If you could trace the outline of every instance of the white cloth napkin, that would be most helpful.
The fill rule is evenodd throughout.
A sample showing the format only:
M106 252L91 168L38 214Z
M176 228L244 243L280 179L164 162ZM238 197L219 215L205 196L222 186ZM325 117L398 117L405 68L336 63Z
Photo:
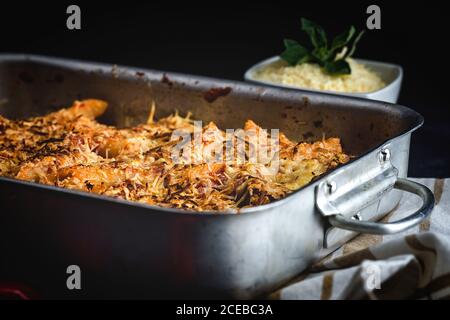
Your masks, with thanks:
M384 236L361 234L315 265L306 273L302 275L295 281L273 294L270 298L287 299L441 299L450 298L450 179L411 179L429 187L435 195L436 203L430 217L419 225L400 234ZM420 197L405 192L398 207L384 218L384 222L397 220L411 213L421 205Z

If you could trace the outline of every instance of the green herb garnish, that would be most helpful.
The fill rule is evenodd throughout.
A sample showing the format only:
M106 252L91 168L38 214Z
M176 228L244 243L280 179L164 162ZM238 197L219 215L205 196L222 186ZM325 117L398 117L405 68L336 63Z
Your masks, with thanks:
M348 57L352 56L356 48L357 43L361 38L364 32L363 30L357 34L354 26L350 26L349 30L335 37L329 46L324 29L312 21L302 18L301 20L302 26L302 30L309 35L313 48L311 51L294 40L284 39L285 51L279 56L290 65L293 66L305 63L315 63L321 66L326 73L333 75L351 74L351 70L350 66L346 60ZM346 46L346 51L343 51Z

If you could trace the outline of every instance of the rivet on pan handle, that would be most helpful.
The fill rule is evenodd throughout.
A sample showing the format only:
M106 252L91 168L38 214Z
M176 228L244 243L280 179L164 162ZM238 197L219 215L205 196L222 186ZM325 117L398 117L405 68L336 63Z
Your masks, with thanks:
M421 197L423 203L421 207L415 212L407 217L397 221L386 223L382 223L367 221L359 221L356 219L348 218L341 214L337 214L328 216L328 220L331 225L335 227L360 233L377 234L391 234L401 232L410 228L418 224L430 214L434 206L435 199L433 194L430 189L423 185L403 178L398 178L393 188L413 193Z

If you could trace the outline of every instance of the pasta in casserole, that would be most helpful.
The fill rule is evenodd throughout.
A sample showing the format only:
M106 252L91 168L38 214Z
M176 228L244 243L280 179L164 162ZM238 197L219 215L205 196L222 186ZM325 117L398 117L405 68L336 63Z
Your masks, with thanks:
M196 140L194 123L189 114L184 118L177 113L155 121L153 108L147 123L129 128L121 129L99 123L95 119L107 110L107 102L92 99L74 102L72 106L44 116L21 120L11 120L0 116L0 176L8 177L66 188L80 190L152 205L198 211L237 211L241 208L265 204L281 198L305 185L316 177L349 160L349 156L343 152L339 138L329 138L311 143L290 141L283 133L278 134L277 165L276 171L271 167L273 161L255 162L220 159L216 161L192 154L196 161L173 161L174 149L180 141L173 138L176 131ZM212 122L200 128L200 152L212 147L219 150L231 141L226 134ZM270 143L275 139L250 120L244 124L243 132L251 131L265 135ZM245 140L244 158L248 156L252 141ZM234 155L239 151L232 145L230 152ZM269 143L260 148L272 148ZM240 138L232 136L232 142Z

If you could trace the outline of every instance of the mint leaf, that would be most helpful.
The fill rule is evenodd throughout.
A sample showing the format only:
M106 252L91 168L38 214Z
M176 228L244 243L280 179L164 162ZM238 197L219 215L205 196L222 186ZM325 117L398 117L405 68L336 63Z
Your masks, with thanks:
M355 34L356 30L354 26L351 26L349 30L335 37L333 40L331 48L331 51L334 51L343 47L347 45Z
M343 60L336 60L338 61L327 62L325 63L324 68L327 73L332 75L351 74L351 70L350 66L347 61Z
M325 32L323 28L317 24L307 19L303 18L301 20L302 26L302 30L306 32L309 36L313 45L316 49L327 47L327 40Z
M324 29L317 24L307 19L301 18L302 30L308 34L313 47L311 51L294 40L288 39L284 39L285 51L279 56L292 66L309 62L317 64L322 67L325 72L332 75L347 74L351 73L350 65L346 62L346 58L352 56L355 51L358 42L364 33L364 30L357 34L354 26L350 26L347 31L335 37L332 42L329 48L328 43ZM344 56L338 57L340 49L345 47L349 48Z
M363 29L355 38L353 42L353 44L351 48L347 54L345 55L344 59L348 57L351 57L354 53L355 52L357 43L358 43L365 32Z
M321 47L323 48L318 48L313 50L312 54L316 59L317 60L323 63L328 59L329 51L326 47Z
M284 52L279 56L284 60L290 65L295 66L293 65L304 63L308 61L309 61L309 53L307 49L300 45L297 41L293 40L285 39L284 42L286 48Z
M286 48L287 48L295 46L299 46L300 45L296 40L288 39L284 39L284 44Z

